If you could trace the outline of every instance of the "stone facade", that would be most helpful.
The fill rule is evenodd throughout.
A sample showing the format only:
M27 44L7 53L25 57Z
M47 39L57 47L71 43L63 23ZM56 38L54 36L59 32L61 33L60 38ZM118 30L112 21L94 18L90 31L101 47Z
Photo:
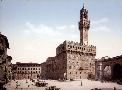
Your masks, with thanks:
M7 49L9 49L9 43L7 37L3 35L0 33L0 82L0 86L3 86L1 84L4 84L11 80L11 63L12 57L7 55Z
M46 62L42 62L44 63L41 63L41 77L42 79L46 79L46 71L47 73L46 69L47 71L46 66Z
M104 57L95 61L95 73L96 79L101 80L110 80L108 81L113 80L121 80L122 78L122 54L121 56L117 56L112 58L106 57L108 58Z
M17 63L12 65L12 67L13 79L33 79L40 78L41 70L41 64L35 63L23 63L17 62Z
M65 41L56 48L56 56L54 57L49 57L42 65L42 69L44 73L42 73L42 78L44 75L46 79L76 79L87 78L92 75L93 77L95 74L95 62L96 50L96 46L90 45L88 45L88 32L90 25L90 21L88 19L88 10L85 9L84 6L83 7L80 11L80 20L79 24L80 36L80 43L71 41Z

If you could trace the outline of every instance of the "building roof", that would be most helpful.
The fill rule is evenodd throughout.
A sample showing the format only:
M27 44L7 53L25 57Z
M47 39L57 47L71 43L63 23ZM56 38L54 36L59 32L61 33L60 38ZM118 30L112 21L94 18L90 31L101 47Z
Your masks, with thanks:
M96 61L101 61L99 62L104 61L102 62L107 61L115 60L122 59L122 55L114 57L111 57L113 58L107 57L109 58L103 57L100 59Z
M35 63L27 63L15 62L17 63L13 65L19 66L23 66L25 67L32 66L41 66L41 64Z

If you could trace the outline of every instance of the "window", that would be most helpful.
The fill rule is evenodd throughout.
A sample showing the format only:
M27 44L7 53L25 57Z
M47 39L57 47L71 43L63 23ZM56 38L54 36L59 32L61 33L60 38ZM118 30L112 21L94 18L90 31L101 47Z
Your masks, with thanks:
M82 49L83 51L83 48Z
M71 69L71 66L69 66L69 69Z
M70 73L71 75L71 72Z
M77 72L76 73L77 75Z
M81 72L80 73L81 75Z
M84 49L85 51L85 48Z

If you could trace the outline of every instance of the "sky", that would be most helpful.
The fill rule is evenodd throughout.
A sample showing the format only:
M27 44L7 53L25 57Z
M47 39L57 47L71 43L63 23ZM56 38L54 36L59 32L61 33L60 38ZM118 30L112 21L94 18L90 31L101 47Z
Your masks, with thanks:
M2 2L0 2L0 32L6 36L7 36L10 45L10 49L8 49L8 55L11 55L13 59L11 63L22 62L34 62L41 63L45 61L48 57L52 57L56 55L56 47L65 41L65 40L79 42L80 40L80 35L78 27L78 23L80 19L80 10L83 6L83 2L85 4L85 8L88 9L89 18L91 23L90 25L89 34L89 45L93 45L96 46L97 51L96 49L97 55L96 53L96 58L100 58L106 56L113 57L117 56L122 55L122 0L2 0Z

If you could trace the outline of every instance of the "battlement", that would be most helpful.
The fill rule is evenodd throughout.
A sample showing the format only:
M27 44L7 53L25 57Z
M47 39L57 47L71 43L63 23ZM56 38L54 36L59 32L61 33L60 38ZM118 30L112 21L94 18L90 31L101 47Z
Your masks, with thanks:
M62 45L61 43L56 49L56 53L57 55L63 52L75 52L80 53L89 54L96 55L96 46L90 45L81 45L80 43L71 41L64 41Z

